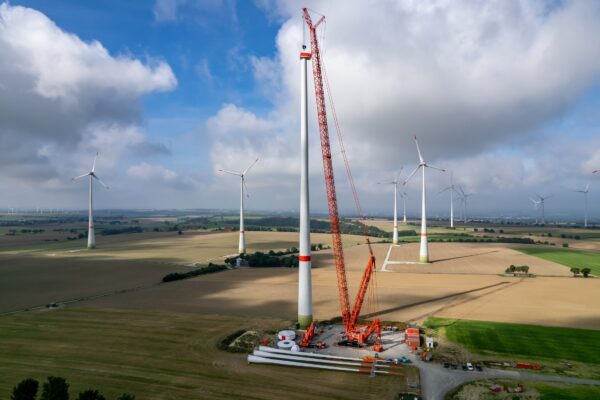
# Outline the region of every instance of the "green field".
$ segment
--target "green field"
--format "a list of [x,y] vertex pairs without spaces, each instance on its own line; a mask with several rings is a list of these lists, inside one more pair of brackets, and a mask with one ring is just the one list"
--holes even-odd
[[570,250],[566,249],[552,248],[522,247],[524,248],[516,248],[516,250],[567,266],[569,267],[586,268],[586,267],[591,269],[593,275],[600,275],[600,253],[588,251]]
[[540,400],[581,400],[600,399],[600,386],[582,385],[568,385],[546,384],[535,384],[534,387],[540,394]]
[[[479,400],[508,399],[555,400],[583,400],[600,399],[600,386],[566,384],[535,381],[517,381],[495,380],[481,380],[467,383],[447,395],[447,400],[457,400],[467,398],[472,398],[476,395]],[[507,385],[514,388],[518,383],[522,383],[525,389],[523,397],[516,395],[513,396],[505,392],[498,394],[493,393],[488,389],[492,384]]]
[[[370,378],[359,374],[247,364],[245,355],[220,351],[215,346],[220,339],[241,328],[279,328],[284,321],[235,318],[202,315],[86,309],[60,309],[52,311],[29,313],[0,318],[0,399],[7,399],[13,386],[23,379],[30,377],[42,382],[50,375],[65,377],[71,385],[71,399],[87,388],[98,389],[108,399],[114,399],[125,391],[143,400],[162,399],[176,400],[181,399],[342,399],[355,398],[374,399],[393,398],[395,394],[406,389],[406,378],[402,376]],[[413,368],[406,368],[413,381],[416,373]],[[328,382],[324,386],[317,382]]]
[[482,354],[491,352],[501,354],[533,357],[551,359],[576,361],[585,363],[600,364],[600,331],[554,327],[547,327],[530,325],[436,318],[430,318],[425,322],[425,326],[438,330],[442,330],[448,339],[466,346],[471,351]]

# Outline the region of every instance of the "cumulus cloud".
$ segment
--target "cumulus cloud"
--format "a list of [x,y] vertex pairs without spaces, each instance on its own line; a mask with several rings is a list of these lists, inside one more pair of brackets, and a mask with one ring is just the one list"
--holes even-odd
[[166,185],[173,188],[181,189],[189,187],[189,183],[176,172],[160,165],[153,165],[143,162],[142,163],[129,167],[127,171],[127,175],[135,180],[151,184],[155,187],[162,185]]
[[[417,135],[429,161],[455,167],[457,177],[465,186],[479,191],[498,190],[502,193],[557,181],[560,176],[582,179],[578,174],[581,151],[570,151],[555,168],[548,168],[548,157],[538,152],[541,147],[554,156],[565,148],[557,137],[571,134],[546,128],[570,111],[584,93],[600,81],[600,42],[591,38],[600,37],[600,5],[594,2],[570,1],[553,3],[499,0],[483,3],[467,1],[372,2],[331,2],[324,6],[328,19],[322,45],[323,56],[356,179],[367,183],[395,173],[401,164],[411,167],[417,162],[412,136]],[[276,40],[277,53],[272,58],[250,57],[255,76],[273,103],[272,111],[258,116],[245,109],[243,118],[250,128],[240,126],[223,136],[215,123],[207,126],[214,135],[212,157],[216,162],[228,148],[231,161],[249,153],[260,153],[268,145],[273,171],[297,173],[290,165],[297,155],[299,98],[299,52],[303,34],[299,16],[303,1],[262,1],[273,17],[283,21]],[[220,121],[241,107],[226,104],[214,118]],[[314,112],[314,99],[310,99],[312,142],[316,143]],[[263,133],[259,138],[253,133],[259,120]],[[432,184],[443,184],[443,177],[434,178]],[[320,167],[319,159],[313,159],[312,166]],[[564,169],[567,163],[576,164],[574,168]],[[557,150],[549,148],[550,143],[560,146]],[[313,147],[312,154],[319,154],[319,147]]]
[[173,90],[177,86],[177,81],[169,65],[157,59],[148,59],[143,62],[128,55],[113,55],[97,41],[87,42],[63,30],[43,14],[33,9],[2,3],[0,7],[0,110],[0,178],[19,177],[48,182],[47,187],[52,188],[67,174],[72,174],[74,169],[88,164],[96,151],[100,150],[106,167],[114,167],[127,151],[148,151],[167,152],[163,145],[148,142],[139,125],[141,118],[139,100],[149,93]]

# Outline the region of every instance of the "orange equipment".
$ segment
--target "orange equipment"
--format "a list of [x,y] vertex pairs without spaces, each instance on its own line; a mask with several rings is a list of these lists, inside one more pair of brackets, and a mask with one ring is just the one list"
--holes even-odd
[[[340,227],[331,150],[329,136],[321,62],[321,58],[316,29],[324,21],[325,17],[321,17],[316,24],[313,24],[308,9],[303,7],[303,15],[310,32],[314,84],[316,95],[317,114],[319,127],[325,179],[328,204],[329,220],[332,237],[341,312],[347,339],[360,345],[366,344],[371,335],[375,334],[374,351],[381,351],[381,321],[376,319],[362,326],[357,324],[366,293],[375,271],[375,259],[368,235],[368,230],[364,222],[364,218],[341,138],[341,134],[330,91],[328,93],[344,161],[357,209],[361,218],[361,224],[363,228],[370,256],[362,277],[357,295],[352,310],[350,305]],[[329,88],[326,75],[325,82]]]

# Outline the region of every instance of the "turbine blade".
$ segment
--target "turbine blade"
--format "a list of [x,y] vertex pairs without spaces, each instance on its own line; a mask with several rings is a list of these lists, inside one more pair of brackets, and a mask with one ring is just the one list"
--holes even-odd
[[245,180],[242,180],[244,188],[244,189],[246,193],[247,198],[251,197],[250,196],[247,186],[245,182]]
[[447,170],[438,167],[432,166],[428,164],[424,165],[429,168],[430,168],[444,172]]
[[420,151],[419,145],[418,142],[416,135],[415,134],[414,138],[416,145],[420,162],[420,163],[424,163],[424,160]]
[[450,187],[448,187],[438,192],[438,194],[440,194],[448,190],[449,190],[453,189]]
[[94,158],[94,159],[91,171],[92,173],[95,172],[95,166],[98,155],[98,152],[97,152]]
[[242,173],[244,176],[259,160],[259,158],[257,158],[252,164],[245,169]]
[[401,174],[403,170],[403,166],[401,166],[398,172],[397,179],[396,177],[396,182],[400,182],[400,180]]
[[70,180],[74,181],[90,175],[92,173],[87,173],[73,178]]
[[419,169],[422,166],[420,165],[419,164],[407,178],[403,183],[403,185],[407,185],[406,184],[415,174]]
[[589,190],[590,185],[589,182],[586,186],[585,191],[586,194]]
[[220,169],[218,171],[234,175],[238,176],[242,176],[242,174],[238,172],[228,170]]
[[109,187],[101,180],[94,174],[91,174],[91,176],[97,180],[99,180],[97,181],[107,189],[109,189]]

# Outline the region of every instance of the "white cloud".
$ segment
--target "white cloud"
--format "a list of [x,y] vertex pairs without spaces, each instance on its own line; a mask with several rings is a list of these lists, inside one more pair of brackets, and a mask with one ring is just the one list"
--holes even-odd
[[41,181],[48,188],[57,188],[64,179],[82,168],[88,168],[95,151],[102,152],[99,161],[106,172],[114,169],[118,163],[128,152],[153,148],[166,152],[159,144],[149,143],[139,125],[141,119],[139,101],[146,94],[175,89],[177,81],[169,65],[160,60],[149,60],[145,63],[128,55],[112,55],[98,41],[86,42],[75,35],[64,31],[43,14],[34,9],[0,3],[0,119],[0,178],[25,179],[29,182]]
[[127,176],[138,181],[150,184],[157,190],[156,188],[162,185],[166,185],[173,188],[182,189],[187,188],[191,183],[190,181],[183,178],[176,172],[160,165],[153,165],[145,162],[138,163],[139,164],[129,167],[127,171]]
[[[354,176],[364,190],[372,182],[391,175],[403,164],[410,170],[417,161],[412,135],[418,135],[427,159],[433,163],[455,168],[458,181],[472,191],[497,192],[507,197],[541,185],[563,189],[560,181],[585,179],[576,172],[581,159],[581,141],[572,149],[556,138],[560,133],[546,127],[566,114],[600,78],[600,42],[591,38],[600,37],[600,5],[594,2],[574,1],[555,3],[498,0],[482,3],[468,1],[370,2],[331,2],[313,7],[329,16],[322,49]],[[263,6],[283,21],[276,40],[277,52],[272,58],[250,57],[255,76],[274,107],[262,116],[232,105],[225,105],[207,126],[214,138],[210,156],[217,164],[231,163],[254,154],[270,154],[270,172],[278,176],[282,173],[296,174],[299,103],[299,53],[303,33],[298,16],[303,3],[299,1],[262,2]],[[320,176],[320,151],[318,147],[313,92],[310,87],[311,168]],[[446,183],[447,177],[432,175],[432,188]],[[331,112],[328,107],[330,132],[334,146],[336,142]],[[366,198],[364,202],[376,207],[379,198]],[[343,186],[343,169],[338,168],[336,177]],[[520,204],[516,201],[502,201],[502,206]],[[226,136],[219,124],[231,127]],[[256,135],[257,126],[261,127],[262,135]],[[287,203],[295,201],[292,192]]]

